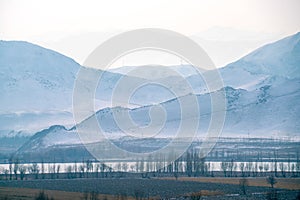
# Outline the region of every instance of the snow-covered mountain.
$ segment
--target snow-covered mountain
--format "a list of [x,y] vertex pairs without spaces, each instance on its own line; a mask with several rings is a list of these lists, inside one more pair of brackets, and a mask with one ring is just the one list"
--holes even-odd
[[0,90],[2,94],[0,108],[1,112],[11,112],[30,111],[53,110],[62,111],[71,109],[71,95],[76,74],[80,66],[73,60],[56,52],[30,43],[18,41],[0,41],[0,69],[1,67],[0,80],[1,83]]
[[[300,97],[300,33],[299,33],[262,47],[237,61],[219,69],[224,82],[224,87],[210,93],[206,90],[204,82],[199,75],[192,72],[190,66],[185,72],[185,66],[177,67],[177,72],[181,72],[185,78],[193,87],[193,91],[197,96],[200,109],[200,121],[199,136],[204,135],[210,122],[211,94],[225,95],[227,103],[226,108],[226,118],[222,136],[298,136],[299,132],[300,107],[298,102]],[[10,115],[21,116],[27,116],[27,121],[15,121],[15,125],[22,126],[22,123],[31,125],[42,124],[38,120],[43,119],[51,121],[51,125],[57,124],[66,125],[63,121],[64,116],[50,120],[54,109],[62,115],[70,109],[68,102],[72,100],[72,89],[76,74],[80,66],[72,60],[54,52],[34,46],[30,48],[42,49],[42,53],[38,50],[27,50],[23,47],[31,44],[21,42],[22,49],[17,42],[1,42],[3,54],[1,54],[0,66],[4,69],[1,73],[1,91],[6,98],[1,98],[1,116],[0,123],[9,131]],[[180,124],[181,117],[179,99],[189,98],[188,90],[176,76],[165,76],[165,73],[156,75],[160,81],[171,84],[182,92],[180,97],[176,97],[165,88],[159,88],[150,84],[146,85],[135,94],[131,100],[136,108],[125,108],[121,106],[110,108],[102,108],[97,111],[96,116],[101,127],[108,137],[116,138],[126,136],[120,129],[113,118],[113,112],[124,113],[128,112],[136,124],[143,127],[151,123],[149,112],[158,105],[165,110],[166,120],[165,126],[157,137],[172,137]],[[74,128],[60,126],[46,129],[33,137],[23,149],[31,149],[39,146],[44,147],[50,146],[79,144],[79,139]],[[149,75],[145,72],[146,76],[138,77],[133,74],[129,76],[110,72],[105,72],[96,93],[97,100],[107,102],[110,98],[115,85],[120,80],[125,77],[132,82],[144,82]],[[53,56],[57,58],[56,62],[65,63],[68,69],[60,71],[60,67],[53,62],[46,59]],[[34,56],[27,55],[32,61],[21,61],[26,60],[27,56],[21,56],[20,61],[13,56],[22,54],[21,51],[31,52]],[[43,113],[43,117],[29,116],[28,111],[35,111],[36,115]],[[116,71],[125,74],[133,68],[119,69]],[[38,70],[29,68],[32,62],[39,66]],[[48,67],[54,70],[48,69],[43,73],[43,67],[47,68],[42,62],[49,63]],[[194,111],[196,107],[185,105],[186,110]],[[78,125],[89,124],[89,118]],[[14,48],[19,49],[20,53],[15,55]],[[9,106],[9,98],[14,99]],[[62,137],[61,141],[57,140],[58,135]],[[48,81],[47,73],[51,74]],[[29,99],[22,99],[24,95]],[[210,71],[202,72],[204,75]],[[10,60],[15,60],[11,65]],[[146,72],[147,67],[143,67]],[[31,91],[35,91],[31,96]],[[40,59],[44,56],[45,60]]]
[[[300,105],[297,103],[300,97],[300,79],[283,82],[287,85],[266,85],[252,91],[248,91],[243,89],[235,89],[228,86],[215,92],[202,94],[197,95],[198,106],[200,111],[199,126],[199,136],[204,136],[210,123],[211,117],[211,95],[226,96],[226,117],[222,136],[246,136],[250,133],[250,136],[257,137],[262,135],[267,136],[297,136],[300,130],[299,117]],[[156,108],[158,105],[151,105],[132,109],[119,107],[109,108],[99,110],[96,114],[101,129],[106,133],[108,138],[117,136],[122,137],[126,136],[119,127],[119,124],[115,123],[114,113],[120,113],[121,119],[126,116],[127,111],[136,125],[140,127],[144,127],[152,123],[149,113],[160,119],[159,111],[156,116],[154,111],[151,113],[151,109]],[[182,119],[180,102],[189,102],[191,94],[180,97],[158,104],[165,110],[166,118],[166,122],[163,128],[155,137],[171,137],[175,136],[181,121],[185,120],[189,121],[193,118],[192,113],[196,109],[193,104],[183,106],[187,113],[191,113],[191,116],[186,115],[186,119]],[[135,131],[129,130],[133,127],[128,126],[127,134]]]
[[285,38],[281,40],[264,46],[260,48],[239,60],[226,67],[229,68],[241,68],[247,71],[252,74],[260,74],[268,76],[278,76],[290,79],[300,78],[300,69],[299,65],[300,61],[300,32],[296,34]]
[[[242,58],[222,68],[218,69],[222,77],[225,86],[229,86],[235,88],[239,88],[249,90],[253,90],[258,89],[265,84],[279,84],[275,81],[274,83],[274,77],[285,79],[298,79],[300,76],[300,69],[299,65],[300,61],[300,32],[296,34],[278,41],[264,46],[256,50]],[[199,72],[203,75],[209,77],[209,71],[199,70],[190,65],[180,65],[178,66],[169,66],[169,68],[173,70],[186,79],[191,85],[197,94],[207,92],[202,78]],[[123,67],[110,70],[122,74],[126,74],[133,70],[135,70],[141,66],[125,66]],[[141,78],[147,76],[147,69],[154,66],[142,66],[145,70],[144,75],[140,74]],[[170,76],[166,72],[159,75],[163,78]],[[170,81],[173,77],[169,77]],[[177,85],[182,85],[181,83]]]
[[[81,66],[72,59],[53,51],[27,42],[19,41],[0,41],[0,91],[1,95],[0,102],[0,136],[14,136],[13,133],[27,135],[31,135],[40,130],[55,124],[60,124],[71,128],[74,124],[72,110],[72,98],[74,85],[77,73]],[[97,109],[111,106],[110,101],[115,86],[120,79],[126,77],[126,75],[116,73],[106,72],[100,70],[90,69],[97,73],[103,73],[97,89],[95,103]],[[131,100],[132,108],[140,105],[144,106],[149,104],[162,102],[174,98],[172,94],[164,89],[149,85],[145,85],[145,87],[139,89],[139,92],[134,95]],[[131,82],[148,82],[140,77],[126,78]],[[150,95],[156,92],[157,96]]]
[[[298,91],[283,91],[280,87],[264,86],[258,90],[252,91],[227,87],[216,92],[222,95],[226,95],[227,101],[226,112],[226,118],[221,137],[244,137],[248,136],[255,137],[292,137],[299,136],[300,125],[298,124],[299,118],[300,105],[297,103],[300,96],[299,81],[291,83],[298,86]],[[160,148],[167,144],[169,139],[177,136],[181,121],[181,116],[179,100],[190,99],[188,95],[159,104],[165,109],[167,117],[166,122],[161,130],[157,134],[150,138],[156,142],[149,143],[149,138],[140,139],[142,132],[136,132],[134,128],[129,126],[125,134],[119,127],[114,119],[113,113],[129,113],[135,123],[140,127],[144,127],[152,123],[148,112],[156,106],[154,105],[131,109],[119,107],[102,109],[96,113],[96,117],[105,136],[105,139],[108,138],[118,146],[124,146],[124,142],[130,146],[125,146],[131,151],[146,151],[150,149]],[[35,152],[47,152],[51,155],[59,155],[53,152],[62,151],[70,151],[70,149],[76,149],[82,153],[87,153],[82,148],[82,141],[78,135],[75,128],[69,130],[62,126],[53,126],[36,134],[24,145],[18,151],[18,156],[30,155]],[[197,95],[200,109],[199,127],[197,137],[205,137],[211,118],[211,113],[210,94]],[[89,118],[77,125],[86,127],[86,134],[89,136],[97,133],[91,133],[99,128],[94,126],[89,122],[93,121]],[[92,143],[103,142],[104,136],[96,137],[86,145],[93,145]],[[193,127],[193,116],[187,116],[184,120]],[[193,113],[194,107],[189,105],[185,106],[187,113]],[[186,132],[194,130],[192,129],[185,129]]]
[[[31,135],[40,130],[55,124],[60,124],[69,127],[74,126],[72,110],[72,101],[74,85],[77,73],[81,66],[70,58],[56,52],[27,42],[19,41],[0,41],[0,91],[1,95],[0,102],[0,137],[7,136],[12,137],[15,135]],[[98,109],[109,106],[107,101],[110,97],[115,84],[123,75],[107,72],[104,73],[100,70],[93,70],[97,73],[103,73],[103,74],[97,93],[99,98],[95,101]]]
[[0,104],[0,117],[1,135],[5,135],[4,132],[19,131],[29,134],[42,128],[47,127],[52,124],[70,124],[72,121],[72,115],[71,111],[72,105],[72,93],[75,77],[80,65],[73,60],[56,52],[30,43],[19,41],[0,41],[0,91],[1,95]]
[[264,46],[258,49],[237,61],[230,64],[220,69],[225,85],[230,86],[236,88],[241,88],[249,90],[257,89],[262,86],[267,84],[275,86],[273,85],[283,84],[283,80],[300,79],[300,33],[290,36],[278,41]]
[[52,146],[64,144],[62,145],[69,145],[67,144],[73,145],[80,144],[81,142],[78,135],[76,133],[75,128],[67,129],[63,126],[59,125],[54,125],[37,133],[33,136],[31,138],[30,142],[27,143],[22,146],[20,150],[22,151],[22,149],[26,149],[30,146],[30,150],[34,150],[42,148],[46,148]]

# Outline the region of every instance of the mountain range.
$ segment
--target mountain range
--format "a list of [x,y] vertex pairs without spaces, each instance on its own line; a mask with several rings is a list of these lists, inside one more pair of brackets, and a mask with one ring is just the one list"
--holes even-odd
[[[137,126],[148,126],[151,122],[149,112],[158,106],[165,109],[166,117],[165,126],[156,137],[166,138],[174,136],[181,121],[180,100],[196,95],[200,112],[198,137],[205,135],[211,118],[211,95],[222,95],[226,97],[226,115],[224,127],[221,136],[226,137],[285,137],[298,137],[300,128],[300,107],[299,103],[300,95],[300,32],[276,42],[263,46],[244,57],[218,70],[223,80],[224,87],[209,92],[201,75],[208,76],[212,71],[198,71],[192,66],[188,65],[168,66],[186,80],[192,88],[192,94],[186,85],[174,76],[158,71],[153,75],[157,76],[159,81],[172,84],[175,89],[181,91],[180,96],[176,96],[166,88],[151,84],[147,84],[136,91],[127,105],[119,104],[112,106],[110,100],[119,80],[125,78],[131,82],[145,82],[153,66],[130,66],[119,68],[104,72],[96,69],[90,69],[103,74],[95,95],[95,115],[102,129],[109,138],[122,138],[127,137],[118,126],[113,117],[114,112],[128,112]],[[10,153],[19,148],[18,153],[34,151],[54,147],[61,147],[81,145],[81,141],[76,132],[72,110],[72,96],[78,70],[82,67],[72,59],[53,51],[27,42],[17,41],[0,41],[0,95],[0,141],[8,138],[25,137],[24,142],[13,147],[2,146],[2,150]],[[134,71],[137,67],[141,67],[143,73],[132,75],[131,71]],[[185,109],[192,112],[195,108],[186,104]],[[90,119],[86,119],[77,125],[86,123]]]

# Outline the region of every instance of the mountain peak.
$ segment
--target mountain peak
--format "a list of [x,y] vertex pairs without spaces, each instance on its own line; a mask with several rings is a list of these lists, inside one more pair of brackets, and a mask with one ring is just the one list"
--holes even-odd
[[[1,69],[0,76],[0,89],[2,96],[0,110],[9,112],[20,111],[24,111],[59,110],[66,110],[67,107],[71,107],[70,105],[72,101],[71,97],[65,98],[67,90],[72,91],[75,78],[80,65],[72,59],[52,50],[47,49],[31,43],[22,41],[2,41],[0,43],[0,65]],[[60,104],[54,103],[61,99]],[[63,106],[62,102],[66,102]]]
[[240,67],[252,74],[259,74],[271,76],[279,76],[284,77],[289,79],[300,78],[300,32],[282,39],[278,41],[264,46],[258,49],[237,61],[228,65],[230,67]]

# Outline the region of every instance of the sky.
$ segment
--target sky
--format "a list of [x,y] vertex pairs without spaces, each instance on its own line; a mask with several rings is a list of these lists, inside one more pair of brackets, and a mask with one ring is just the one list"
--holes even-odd
[[[266,43],[273,41],[300,31],[300,0],[294,0],[188,0],[184,1],[174,0],[153,0],[149,1],[137,0],[121,0],[99,1],[88,0],[84,1],[36,0],[0,0],[0,40],[23,40],[35,43],[57,51],[73,58],[81,64],[89,53],[98,45],[106,39],[118,33],[129,30],[141,28],[161,28],[173,30],[191,37],[196,40],[208,50],[219,66],[223,65]],[[238,47],[233,46],[231,50],[232,55],[225,55],[226,47],[220,47],[220,43],[225,41],[227,46],[239,43]],[[212,44],[206,41],[216,41],[218,45]],[[134,63],[128,60],[128,64]]]

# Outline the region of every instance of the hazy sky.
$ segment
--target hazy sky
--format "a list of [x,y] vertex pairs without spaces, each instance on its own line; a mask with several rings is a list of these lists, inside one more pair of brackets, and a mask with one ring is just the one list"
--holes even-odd
[[[42,0],[0,0],[0,39],[5,40],[23,40],[36,42],[42,40],[41,44],[49,45],[52,48],[57,49],[71,56],[73,52],[63,50],[68,48],[57,45],[63,37],[64,38],[91,32],[113,33],[133,29],[150,27],[170,29],[188,35],[196,35],[213,27],[229,27],[233,29],[274,34],[290,35],[300,31],[300,0],[209,0],[205,1],[201,0],[187,0],[183,1],[175,0],[166,1],[162,0],[147,0],[149,1],[138,0],[80,1]],[[75,53],[72,58],[76,57]]]

